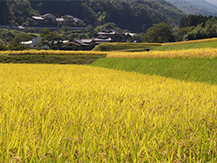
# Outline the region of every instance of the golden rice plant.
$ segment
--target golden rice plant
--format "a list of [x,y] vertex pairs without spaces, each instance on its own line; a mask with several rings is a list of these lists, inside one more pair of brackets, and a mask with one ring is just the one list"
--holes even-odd
[[110,162],[217,162],[217,86],[200,83],[188,82],[180,81],[168,78],[99,68],[89,66],[67,65],[0,64],[0,162]]
[[111,52],[107,54],[107,58],[216,58],[217,56],[217,49],[215,48],[205,48],[203,49],[191,49],[185,50],[167,51],[158,51],[140,52]]
[[3,54],[14,55],[104,55],[108,54],[106,52],[94,51],[71,51],[55,50],[24,50],[22,51],[4,51],[0,52]]
[[206,39],[191,40],[187,41],[174,42],[166,43],[162,43],[162,45],[173,45],[184,44],[195,43],[210,42],[217,41],[217,38],[208,38]]

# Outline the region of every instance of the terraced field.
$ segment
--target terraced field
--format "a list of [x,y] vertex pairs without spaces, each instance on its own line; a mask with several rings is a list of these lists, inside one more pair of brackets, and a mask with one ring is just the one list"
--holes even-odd
[[0,117],[0,162],[97,162],[198,162],[208,162],[206,161],[216,162],[217,113],[216,109],[217,103],[217,86],[202,83],[188,82],[152,75],[145,75],[132,72],[128,72],[88,66],[65,65],[15,64],[0,64],[0,90],[1,88],[0,108],[1,112]]
[[[91,65],[30,64],[0,64],[0,162],[105,162],[217,162],[217,90],[216,69],[217,65],[216,54],[216,49],[197,50],[183,51],[130,53],[124,52],[107,52],[107,58],[98,59]],[[87,52],[86,55],[93,55],[97,52]],[[58,54],[73,55],[66,52]],[[52,55],[51,51],[44,55]],[[105,57],[105,52],[99,55]],[[9,55],[23,55],[23,53]],[[31,53],[30,55],[43,55]],[[72,52],[74,56],[77,52]]]

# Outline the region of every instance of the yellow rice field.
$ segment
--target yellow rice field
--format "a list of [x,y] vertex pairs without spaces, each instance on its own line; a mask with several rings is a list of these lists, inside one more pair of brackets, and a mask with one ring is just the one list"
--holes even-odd
[[217,56],[217,48],[205,48],[203,49],[194,49],[184,50],[166,51],[158,51],[140,52],[110,52],[108,55],[107,53],[107,58],[216,58]]
[[203,39],[193,40],[183,41],[177,42],[163,43],[160,45],[173,45],[186,44],[195,43],[210,42],[217,41],[217,38],[206,38],[208,39]]
[[38,50],[10,51],[1,51],[1,54],[16,55],[100,55],[107,56],[107,58],[216,58],[217,56],[217,48],[202,48],[200,49],[192,49],[180,50],[162,51],[158,51],[130,52],[118,52],[112,51],[112,52],[92,51],[69,51],[51,50]]
[[186,82],[158,76],[145,75],[129,72],[124,72],[88,66],[68,65],[0,64],[0,162],[110,162],[217,162],[217,86],[200,83]]
[[1,51],[1,54],[16,55],[104,55],[108,54],[106,52],[96,51],[71,51],[55,50],[29,50],[15,51],[11,51],[7,50],[9,51]]

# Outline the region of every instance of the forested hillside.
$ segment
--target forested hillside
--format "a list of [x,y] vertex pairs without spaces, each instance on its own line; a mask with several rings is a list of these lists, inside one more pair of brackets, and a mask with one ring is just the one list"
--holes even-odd
[[178,24],[180,20],[185,14],[181,11],[169,3],[164,0],[102,0],[76,0],[51,1],[37,0],[31,1],[27,0],[19,1],[8,1],[0,1],[0,24],[20,25],[33,15],[41,15],[47,13],[51,13],[58,17],[67,14],[72,15],[81,19],[84,20],[87,25],[90,24],[94,26],[101,25],[107,22],[113,22],[121,28],[130,30],[131,31],[140,32],[144,31],[150,27],[154,24],[162,22],[166,22],[172,24]]

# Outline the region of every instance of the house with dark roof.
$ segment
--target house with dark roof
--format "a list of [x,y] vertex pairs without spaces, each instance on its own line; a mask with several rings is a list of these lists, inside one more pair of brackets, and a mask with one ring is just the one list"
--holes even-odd
[[111,38],[111,42],[123,42],[124,34],[121,33],[116,30],[112,29],[104,29],[96,34],[100,35],[98,36],[106,36]]
[[95,43],[93,39],[73,39],[69,41],[70,42],[64,43],[67,45],[68,49],[79,50],[90,50],[94,48],[95,47]]
[[50,13],[46,13],[48,14],[45,14],[41,16],[32,16],[33,24],[36,25],[41,25],[49,23],[54,24],[61,25],[59,24],[63,25],[66,24],[64,25],[69,25],[73,23],[81,24],[84,25],[84,21],[71,15],[65,15],[58,18],[52,14]]
[[112,40],[109,36],[103,35],[99,35],[98,37],[93,39],[96,45],[104,43],[112,42]]
[[48,22],[56,22],[56,16],[52,15],[54,14],[48,13],[42,16],[42,19],[43,17],[45,21]]
[[102,43],[115,42],[123,42],[123,34],[115,30],[111,29],[108,29],[104,30],[100,31],[102,32],[98,32],[98,36],[99,35],[97,38],[87,39],[73,39],[66,43],[67,46],[73,48],[71,49],[84,50],[89,50],[95,47],[95,45],[102,44]]

